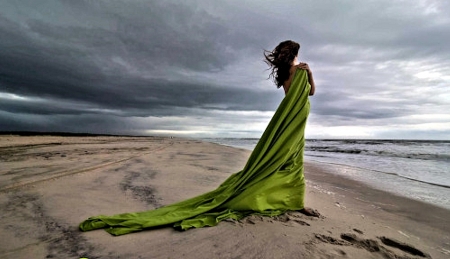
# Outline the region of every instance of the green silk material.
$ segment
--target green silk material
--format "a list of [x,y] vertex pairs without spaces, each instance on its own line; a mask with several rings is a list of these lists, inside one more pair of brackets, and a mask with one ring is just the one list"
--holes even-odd
[[111,216],[98,216],[89,218],[80,224],[80,230],[85,231],[103,228],[112,235],[121,235],[154,227],[172,224],[176,227],[184,230],[194,227],[214,226],[224,219],[240,219],[251,214],[273,216],[281,214],[288,210],[300,210],[304,208],[305,182],[304,178],[303,155],[305,141],[304,133],[310,105],[308,99],[310,88],[306,71],[297,69],[288,92],[284,98],[242,170],[232,175],[216,189],[205,194],[153,210],[134,213],[127,213]]

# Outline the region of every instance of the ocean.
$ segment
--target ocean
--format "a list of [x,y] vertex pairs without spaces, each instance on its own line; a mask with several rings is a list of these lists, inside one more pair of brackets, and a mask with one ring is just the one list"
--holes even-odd
[[[329,140],[308,139],[305,145],[305,161],[311,161],[320,162],[329,172],[347,177],[364,183],[375,188],[450,209],[450,141],[420,140],[357,140],[351,139]],[[247,138],[209,138],[202,140],[224,145],[252,150],[259,139]]]

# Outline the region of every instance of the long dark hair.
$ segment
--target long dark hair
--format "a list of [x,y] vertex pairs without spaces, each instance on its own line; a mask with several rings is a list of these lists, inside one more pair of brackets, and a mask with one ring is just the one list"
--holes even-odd
[[290,40],[281,42],[273,51],[264,50],[265,62],[270,66],[271,72],[268,78],[272,78],[277,87],[280,88],[289,77],[290,68],[292,64],[292,62],[298,54],[300,48],[300,44]]

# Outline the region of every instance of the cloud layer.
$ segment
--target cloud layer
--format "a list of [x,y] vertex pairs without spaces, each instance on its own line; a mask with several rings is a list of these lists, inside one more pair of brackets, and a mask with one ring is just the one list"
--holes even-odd
[[292,39],[301,42],[300,59],[309,63],[315,75],[317,87],[316,95],[311,98],[312,108],[307,133],[308,138],[395,138],[450,139],[450,49],[448,45],[450,34],[449,4],[443,1],[347,1],[343,2],[291,1],[224,1],[220,2],[202,1],[101,1],[8,1],[0,4],[0,130],[58,131],[125,134],[165,134],[195,137],[259,137],[284,94],[269,81],[262,54],[263,49],[273,49],[281,40]]

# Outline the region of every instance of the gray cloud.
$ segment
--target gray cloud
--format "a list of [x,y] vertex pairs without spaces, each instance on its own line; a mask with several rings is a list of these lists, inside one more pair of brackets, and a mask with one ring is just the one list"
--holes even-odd
[[[268,73],[262,59],[262,49],[272,49],[279,41],[287,39],[301,41],[300,59],[308,62],[313,69],[317,83],[317,94],[312,98],[311,127],[316,128],[348,126],[373,129],[373,137],[398,136],[399,123],[414,123],[414,115],[429,115],[430,120],[419,122],[439,125],[439,136],[445,136],[450,130],[448,122],[435,120],[450,109],[449,97],[450,49],[447,43],[450,39],[450,20],[447,16],[450,5],[442,1],[421,1],[413,3],[385,1],[354,1],[321,3],[314,1],[244,1],[227,1],[217,2],[194,0],[180,3],[176,1],[54,1],[8,1],[0,4],[0,130],[74,131],[78,132],[140,134],[165,130],[171,132],[203,132],[199,135],[220,135],[259,136],[270,116],[257,114],[274,111],[283,95],[266,78]],[[400,133],[404,136],[426,138],[426,132],[416,129]],[[377,131],[382,125],[393,132]]]

